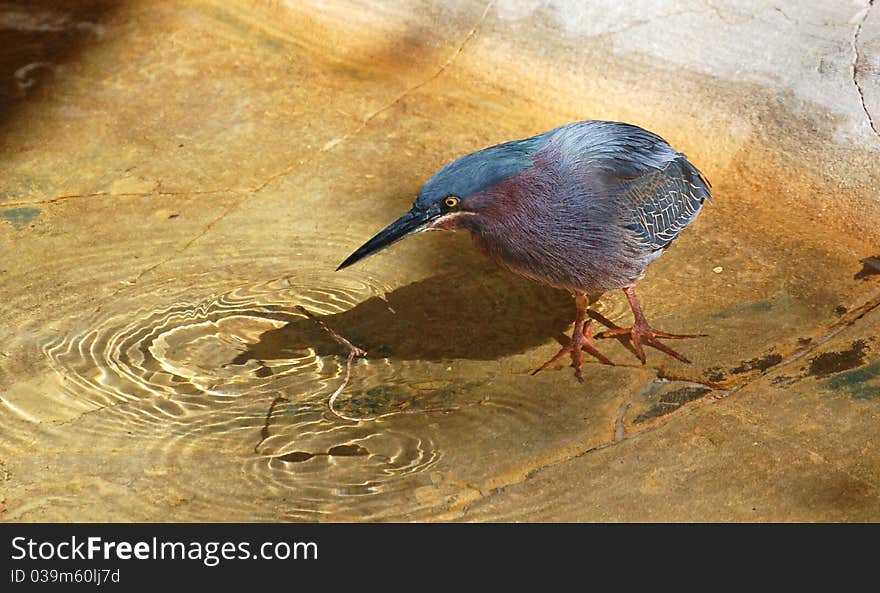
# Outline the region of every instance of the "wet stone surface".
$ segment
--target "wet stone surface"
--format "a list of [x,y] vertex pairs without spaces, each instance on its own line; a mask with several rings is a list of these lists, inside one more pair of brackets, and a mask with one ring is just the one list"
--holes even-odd
[[[880,91],[864,66],[880,56],[880,10],[869,6],[804,6],[792,21],[758,2],[709,9],[702,1],[648,2],[636,23],[611,4],[562,3],[529,9],[515,2],[400,3],[110,2],[0,3],[0,29],[12,39],[0,53],[0,152],[4,165],[0,204],[0,521],[880,520],[880,449],[874,439],[880,414],[880,269],[877,264],[880,135],[875,133]],[[428,233],[409,239],[351,269],[333,271],[347,254],[407,208],[430,173],[463,153],[581,119],[629,120],[661,134],[698,165],[712,182],[714,201],[650,269],[638,289],[646,314],[657,330],[707,336],[672,344],[694,362],[687,365],[649,347],[646,366],[619,340],[599,341],[614,367],[586,356],[582,385],[565,366],[530,375],[558,350],[575,312],[571,295],[507,274],[479,256],[465,233]],[[625,298],[604,294],[590,309],[598,328],[632,323]],[[769,62],[742,53],[743,34],[788,56]],[[367,353],[347,366],[347,350],[303,310]],[[657,56],[650,43],[671,37],[685,45]],[[801,73],[766,71],[784,63]]]

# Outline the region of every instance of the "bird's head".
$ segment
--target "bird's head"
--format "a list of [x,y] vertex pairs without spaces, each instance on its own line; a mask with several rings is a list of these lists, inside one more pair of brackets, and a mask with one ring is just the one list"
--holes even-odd
[[354,252],[340,264],[337,270],[347,267],[410,235],[428,230],[456,228],[462,226],[465,217],[479,217],[481,211],[493,198],[490,189],[499,183],[521,172],[533,164],[532,156],[543,145],[546,134],[529,139],[511,142],[488,148],[462,157],[440,169],[423,187],[410,210],[377,234]]

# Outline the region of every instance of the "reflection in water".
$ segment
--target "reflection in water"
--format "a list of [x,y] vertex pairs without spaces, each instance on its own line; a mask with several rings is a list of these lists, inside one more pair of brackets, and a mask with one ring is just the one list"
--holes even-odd
[[[101,412],[77,421],[77,437],[100,442],[121,432],[137,442],[154,467],[181,469],[151,477],[165,480],[168,494],[189,502],[182,517],[260,516],[252,500],[230,497],[228,481],[215,476],[181,481],[177,471],[192,472],[219,462],[236,464],[242,472],[234,478],[244,488],[288,501],[284,517],[312,521],[345,510],[365,516],[385,517],[394,511],[387,501],[432,484],[428,471],[443,457],[429,427],[438,419],[469,407],[473,430],[527,426],[540,422],[545,413],[540,399],[492,387],[499,368],[485,363],[535,348],[567,330],[572,304],[567,294],[499,273],[437,276],[393,290],[346,275],[288,278],[246,285],[220,293],[210,288],[225,285],[205,275],[177,293],[166,284],[152,288],[141,283],[131,295],[136,302],[167,303],[159,307],[140,310],[124,299],[103,305],[81,330],[57,336],[44,344],[43,353],[62,382],[49,396],[59,403]],[[349,422],[328,412],[327,400],[341,380],[347,353],[310,319],[296,309],[302,305],[342,335],[368,350],[368,357],[355,362],[351,379],[337,405],[349,418],[383,418],[374,422]],[[429,506],[438,502],[425,495],[419,505]],[[484,413],[477,413],[489,394],[493,396]],[[600,308],[610,317],[618,312]]]

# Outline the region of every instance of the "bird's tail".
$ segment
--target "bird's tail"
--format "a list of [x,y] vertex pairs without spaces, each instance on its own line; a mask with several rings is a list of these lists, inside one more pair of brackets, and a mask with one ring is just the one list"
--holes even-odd
[[702,203],[705,199],[712,203],[711,188],[711,184],[702,172],[689,161],[684,153],[680,153],[676,159],[682,173],[682,178],[693,190],[693,196],[699,199]]

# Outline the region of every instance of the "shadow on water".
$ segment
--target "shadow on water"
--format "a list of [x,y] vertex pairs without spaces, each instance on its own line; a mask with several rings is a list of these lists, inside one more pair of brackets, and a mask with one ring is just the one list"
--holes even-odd
[[[573,301],[567,293],[500,272],[489,272],[463,275],[438,275],[400,288],[386,295],[386,300],[373,297],[344,312],[321,317],[328,326],[368,352],[367,357],[433,361],[448,359],[492,360],[536,347],[565,332],[572,321],[574,310]],[[294,352],[311,348],[320,356],[340,354],[342,348],[311,320],[302,318],[261,334],[259,341],[233,360],[231,364],[245,364],[248,360],[265,361],[289,358]]]

